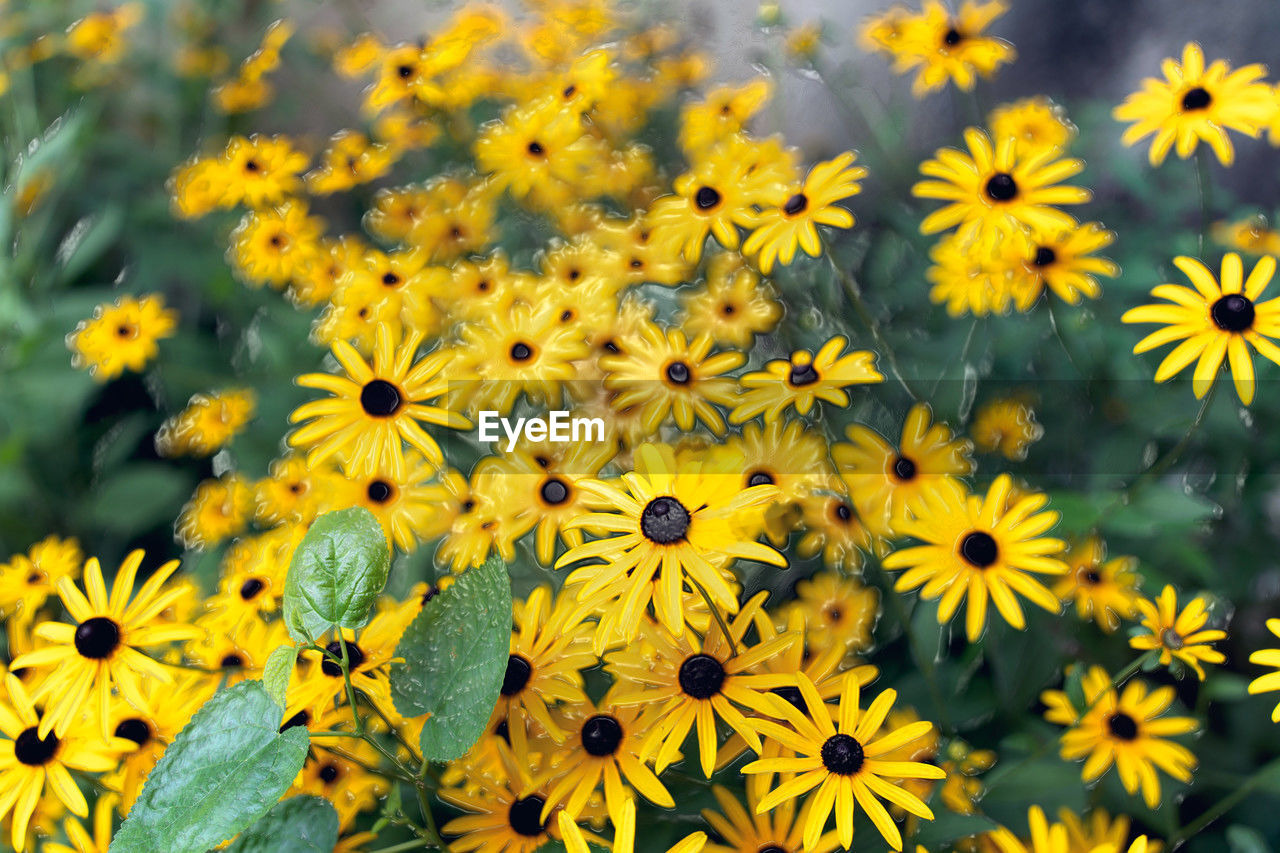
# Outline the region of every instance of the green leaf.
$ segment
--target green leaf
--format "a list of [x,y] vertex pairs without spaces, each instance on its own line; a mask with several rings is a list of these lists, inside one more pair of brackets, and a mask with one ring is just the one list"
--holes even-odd
[[86,521],[116,533],[133,534],[163,520],[172,518],[176,507],[181,507],[191,492],[191,482],[188,476],[175,468],[158,463],[136,463],[104,479],[100,485],[92,491],[84,505]]
[[264,666],[262,680],[265,690],[275,703],[283,710],[286,703],[286,696],[290,680],[297,658],[299,649],[292,645],[281,645],[271,652]]
[[283,606],[284,618],[291,637],[300,642],[317,640],[335,627],[357,629],[365,624],[374,601],[385,585],[390,567],[390,554],[383,529],[371,512],[362,506],[325,513],[314,522],[295,551],[286,579]]
[[995,829],[998,825],[991,819],[981,815],[961,815],[944,809],[935,808],[935,819],[931,821],[921,821],[919,833],[911,839],[911,845],[921,845],[927,850],[942,850],[955,841]]
[[202,853],[245,830],[263,817],[287,790],[304,763],[309,746],[308,730],[300,725],[279,733],[282,712],[259,681],[249,680],[215,694],[180,732],[150,774],[140,794],[110,846],[111,853]]
[[102,214],[83,218],[65,235],[56,252],[57,261],[62,265],[61,279],[63,283],[73,282],[89,268],[111,245],[119,236],[124,218],[122,209],[117,206],[107,207]]
[[338,816],[333,806],[326,800],[313,796],[295,796],[278,803],[262,818],[227,847],[225,853],[331,853],[338,840],[339,828]]
[[507,665],[512,624],[510,580],[505,565],[495,557],[481,566],[467,570],[447,589],[431,599],[405,631],[395,653],[404,662],[391,665],[391,693],[397,710],[406,717],[430,714],[423,727],[420,742],[425,759],[439,761],[458,759],[478,740],[496,703]]
[[1229,827],[1226,832],[1230,853],[1271,853],[1271,849],[1262,835],[1255,829],[1237,824]]

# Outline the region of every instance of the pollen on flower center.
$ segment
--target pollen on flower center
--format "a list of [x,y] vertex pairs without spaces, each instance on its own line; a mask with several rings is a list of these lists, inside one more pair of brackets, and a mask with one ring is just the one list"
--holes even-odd
[[671,382],[680,385],[684,385],[690,382],[692,375],[688,365],[683,362],[677,361],[669,365],[665,371],[667,379]]
[[896,478],[901,481],[908,481],[914,479],[917,473],[917,467],[914,461],[904,456],[899,455],[894,460],[892,466],[893,473]]
[[854,738],[847,734],[839,733],[828,738],[823,744],[821,751],[821,758],[824,765],[831,773],[842,775],[854,775],[862,768],[864,761],[864,753],[862,745]]
[[695,204],[699,209],[704,211],[709,210],[717,206],[721,200],[721,194],[713,188],[708,186],[702,186],[696,192],[694,198]]
[[109,658],[119,645],[121,637],[119,626],[108,617],[93,617],[78,624],[74,636],[74,644],[77,651],[82,657],[98,660]]
[[1107,725],[1111,734],[1120,740],[1129,741],[1135,740],[1138,735],[1138,729],[1136,721],[1128,714],[1124,712],[1116,712],[1107,718]]
[[14,756],[21,763],[28,766],[41,766],[52,760],[57,752],[61,741],[51,733],[42,739],[38,735],[37,726],[31,726],[22,731],[14,742]]
[[545,799],[537,794],[513,800],[508,813],[508,821],[511,828],[517,834],[528,837],[537,837],[544,832],[545,824],[541,818],[541,813],[545,803]]
[[509,697],[519,694],[527,685],[532,675],[532,667],[528,660],[518,654],[510,654],[501,689],[501,695]]
[[675,498],[667,496],[659,496],[648,503],[641,514],[640,525],[643,535],[657,544],[669,545],[684,539],[688,531],[691,518],[687,508]]
[[584,724],[581,731],[581,738],[584,749],[592,756],[601,757],[614,754],[622,741],[623,733],[621,726],[613,716],[601,714],[591,717]]
[[1198,86],[1189,90],[1183,95],[1182,102],[1182,109],[1185,111],[1191,111],[1202,110],[1208,107],[1212,101],[1212,97],[1208,91],[1202,87]]
[[1215,324],[1224,331],[1233,332],[1242,332],[1251,328],[1255,318],[1255,309],[1253,304],[1248,298],[1238,294],[1228,294],[1218,299],[1211,308],[1211,316]]
[[1001,172],[995,174],[987,181],[985,189],[986,195],[994,201],[1005,202],[1014,199],[1018,194],[1018,187],[1013,177],[1007,173]]
[[972,531],[962,539],[959,548],[960,555],[965,561],[978,568],[985,568],[995,563],[999,555],[998,545],[991,535],[982,531]]
[[400,389],[392,383],[382,379],[373,379],[363,386],[360,396],[360,402],[363,409],[367,414],[373,417],[389,417],[395,414],[401,408],[403,400]]
[[135,743],[139,748],[149,743],[153,736],[150,725],[144,720],[139,718],[128,718],[121,721],[115,728],[113,733],[115,737],[126,739]]
[[[335,640],[327,645],[325,650],[328,654],[322,661],[321,666],[322,672],[331,677],[341,677],[343,668],[335,661],[330,659],[328,655],[332,655],[341,660],[342,654],[342,644]],[[365,662],[366,657],[362,649],[354,642],[346,642],[348,669],[353,672]]]
[[719,693],[726,676],[722,663],[710,655],[699,653],[686,658],[682,663],[678,672],[678,682],[683,692],[694,699],[705,700]]

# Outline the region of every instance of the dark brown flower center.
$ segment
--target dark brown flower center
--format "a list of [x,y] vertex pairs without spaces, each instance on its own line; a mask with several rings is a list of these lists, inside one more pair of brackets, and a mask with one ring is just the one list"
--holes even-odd
[[792,364],[788,378],[791,385],[795,387],[800,387],[815,383],[819,380],[820,376],[810,361],[803,364]]
[[594,715],[584,723],[581,732],[581,738],[584,749],[591,755],[597,757],[602,757],[614,754],[618,748],[623,738],[623,731],[617,720],[612,715]]
[[1120,740],[1129,741],[1135,740],[1138,735],[1138,726],[1133,717],[1124,712],[1116,712],[1107,719],[1107,725],[1111,734]]
[[403,401],[400,389],[394,384],[382,379],[372,379],[362,387],[360,398],[360,402],[364,411],[371,417],[389,417],[395,414],[401,408]]
[[562,504],[569,498],[569,490],[566,484],[561,480],[557,478],[550,478],[542,484],[540,491],[540,495],[545,502],[552,505],[557,505]]
[[1212,101],[1212,97],[1209,92],[1202,87],[1195,87],[1186,92],[1183,96],[1182,101],[1182,109],[1185,111],[1191,111],[1202,110],[1208,107]]
[[684,539],[689,529],[691,517],[686,507],[678,500],[669,496],[659,496],[648,503],[642,512],[640,522],[641,531],[646,538],[659,545],[669,545]]
[[722,664],[719,660],[707,654],[700,653],[687,657],[678,670],[678,682],[683,692],[694,699],[703,700],[709,699],[719,693],[726,677],[726,673]]
[[97,660],[108,658],[120,644],[121,634],[117,623],[106,617],[93,617],[78,624],[74,636],[74,644],[77,651],[82,657]]
[[224,669],[239,669],[243,667],[245,662],[241,655],[233,652],[223,656],[219,662],[220,667]]
[[758,470],[750,473],[747,479],[748,486],[771,485],[775,483],[774,478],[768,471]]
[[369,483],[366,490],[367,496],[372,503],[383,504],[390,500],[394,494],[394,489],[392,485],[381,479],[376,479]]
[[529,661],[521,655],[510,654],[501,689],[501,695],[510,697],[518,694],[527,686],[532,674],[532,667]]
[[1018,193],[1018,187],[1013,177],[1007,173],[1000,172],[993,175],[988,181],[985,188],[987,196],[994,201],[1005,202],[1014,199]]
[[805,194],[801,193],[796,193],[788,198],[783,207],[783,212],[789,216],[795,216],[804,211],[808,205],[808,200]]
[[688,384],[691,379],[692,374],[687,364],[678,361],[671,364],[667,367],[665,372],[668,380],[673,383],[681,385]]
[[528,143],[527,150],[529,154],[536,157],[540,157],[545,155],[545,147],[539,142],[535,140]]
[[[321,663],[321,669],[324,674],[333,677],[342,677],[342,668],[338,662],[342,657],[342,644],[336,640],[327,645],[325,649],[327,653]],[[348,670],[353,673],[366,661],[366,655],[358,644],[352,641],[345,643],[347,656]],[[338,659],[336,660],[331,659],[330,655]]]
[[824,765],[831,773],[841,775],[854,775],[862,768],[864,761],[864,753],[862,745],[854,738],[848,734],[838,733],[828,738],[824,743],[821,749],[821,758]]
[[917,467],[914,461],[904,456],[898,455],[893,463],[892,468],[895,477],[901,481],[910,481],[917,475]]
[[509,809],[508,818],[510,827],[516,834],[527,837],[536,837],[544,834],[545,824],[541,817],[542,810],[545,804],[545,799],[538,795],[531,795],[513,801]]
[[950,27],[944,35],[943,42],[947,47],[954,47],[963,41],[964,37],[955,27]]
[[14,742],[14,756],[21,763],[28,766],[41,766],[50,762],[56,754],[60,745],[59,739],[51,733],[44,738],[38,736],[37,726],[31,726],[22,731]]
[[533,348],[524,342],[517,342],[510,347],[510,356],[514,361],[521,362],[529,360],[533,354]]
[[694,200],[697,207],[701,210],[705,211],[714,208],[721,202],[722,198],[721,194],[713,188],[708,186],[702,186],[695,193]]
[[262,579],[255,577],[250,577],[243,582],[239,590],[240,597],[245,601],[250,601],[256,597],[265,588],[265,584]]
[[1043,267],[1051,265],[1057,261],[1056,253],[1053,248],[1045,246],[1040,246],[1036,248],[1032,264],[1037,267]]
[[118,723],[113,732],[115,737],[129,740],[136,744],[139,748],[149,743],[153,737],[152,729],[146,721],[140,718],[127,718]]
[[960,543],[959,552],[962,558],[973,566],[979,568],[985,568],[995,563],[999,555],[998,545],[991,535],[982,531],[974,531],[967,534]]
[[1214,322],[1219,328],[1225,331],[1238,333],[1250,329],[1255,319],[1255,309],[1253,303],[1246,297],[1240,294],[1228,294],[1218,299],[1211,308],[1211,315]]

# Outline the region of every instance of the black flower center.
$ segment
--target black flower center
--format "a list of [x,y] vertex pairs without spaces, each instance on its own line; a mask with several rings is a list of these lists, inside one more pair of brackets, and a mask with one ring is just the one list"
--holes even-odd
[[381,280],[383,284],[388,287],[394,287],[403,282],[400,276],[393,272],[390,271],[383,274]]
[[853,516],[852,510],[849,504],[841,502],[835,506],[834,513],[837,518],[842,521],[847,522],[851,520]]
[[245,580],[240,587],[239,594],[242,599],[247,602],[256,597],[265,587],[264,581],[256,577],[252,577]]
[[431,584],[421,596],[421,604],[424,605],[441,592],[440,588],[437,585]]
[[279,729],[280,733],[298,726],[306,727],[310,721],[310,715],[308,711],[304,709],[299,711],[287,720],[283,722]]
[[543,833],[545,825],[541,818],[541,813],[545,803],[545,799],[537,794],[513,800],[509,810],[508,819],[511,829],[519,835],[527,837],[537,837]]
[[1053,248],[1045,246],[1039,246],[1036,249],[1032,263],[1036,267],[1043,267],[1051,265],[1056,261],[1056,253]]
[[780,687],[772,689],[770,692],[785,700],[804,713],[807,709],[801,693],[798,687],[789,685],[785,685]]
[[37,732],[38,726],[32,726],[21,732],[14,742],[14,755],[20,763],[30,766],[41,766],[53,759],[60,745],[59,739],[51,733],[44,738],[39,737]]
[[1083,570],[1080,574],[1081,578],[1087,585],[1096,585],[1100,583],[1102,579],[1101,575],[1096,569],[1090,568]]
[[756,853],[789,853],[789,851],[782,847],[775,844],[771,844],[761,847]]
[[898,455],[894,461],[892,467],[893,472],[896,478],[901,481],[910,481],[917,475],[917,467],[914,461],[904,456]]
[[1133,717],[1124,712],[1116,712],[1107,719],[1107,725],[1111,734],[1120,740],[1129,741],[1135,740],[1138,735],[1138,726]]
[[558,505],[563,503],[568,499],[569,491],[565,483],[561,480],[557,478],[551,478],[544,482],[540,489],[540,495],[545,502],[551,505]]
[[237,653],[229,653],[222,658],[219,663],[221,668],[228,669],[238,669],[243,667],[245,662],[242,656]]
[[119,627],[116,622],[106,617],[93,617],[78,624],[74,636],[74,644],[77,651],[82,657],[98,660],[108,658],[119,645],[121,636]]
[[528,344],[521,342],[517,342],[510,347],[510,356],[512,360],[519,362],[527,361],[533,356],[533,349]]
[[340,769],[334,764],[330,762],[321,767],[317,775],[326,784],[331,784],[337,779],[340,774]]
[[755,471],[750,473],[747,480],[748,486],[771,485],[775,483],[773,476],[769,473],[765,471]]
[[691,517],[686,507],[675,498],[667,496],[661,496],[651,500],[642,512],[640,522],[641,531],[649,540],[662,545],[669,545],[684,539],[689,528]]
[[123,323],[117,326],[116,332],[117,336],[122,339],[127,339],[135,337],[137,333],[137,328],[130,324]]
[[391,499],[394,493],[393,487],[385,481],[379,479],[371,481],[366,490],[368,499],[375,503],[380,504],[384,503]]
[[1179,650],[1184,647],[1185,641],[1181,634],[1172,628],[1167,628],[1161,634],[1161,642],[1167,648],[1173,650]]
[[943,41],[946,46],[953,47],[959,44],[965,38],[956,28],[952,27],[944,34]]
[[[328,656],[332,655],[341,661],[342,655],[342,644],[336,640],[327,644],[326,649],[327,654],[320,665],[323,673],[331,677],[342,677],[342,669],[339,663]],[[366,661],[366,655],[356,642],[346,642],[346,647],[348,666],[349,671],[354,672]]]
[[244,162],[244,169],[251,173],[256,173],[262,168],[255,158],[250,158]]
[[803,364],[792,364],[790,370],[788,379],[790,384],[795,387],[800,387],[815,383],[819,380],[820,376],[810,361]]
[[539,157],[545,155],[545,147],[539,142],[535,140],[528,143],[527,148],[528,154]]
[[677,361],[669,364],[665,371],[667,377],[670,382],[681,385],[688,384],[691,378],[691,372],[687,364],[683,362]]
[[360,402],[363,409],[367,414],[373,417],[389,417],[395,414],[400,408],[402,404],[402,396],[399,388],[392,383],[381,379],[373,379],[363,386],[360,396]]
[[1211,315],[1214,322],[1220,329],[1230,332],[1242,332],[1251,328],[1255,318],[1255,309],[1253,303],[1245,296],[1238,294],[1228,294],[1218,299],[1211,308]]
[[985,568],[995,563],[999,555],[998,545],[991,535],[982,531],[974,531],[967,534],[960,543],[959,552],[962,558],[972,565],[978,568]]
[[783,207],[783,212],[789,216],[795,216],[807,209],[808,200],[804,193],[796,193],[788,198]]
[[715,207],[721,202],[722,198],[721,194],[713,188],[708,186],[702,186],[695,193],[694,200],[697,207],[701,210],[709,210]]
[[527,686],[532,674],[532,667],[529,661],[522,656],[515,654],[510,654],[501,689],[501,695],[510,697],[518,694]]
[[509,745],[511,744],[508,720],[503,719],[494,728],[493,732],[494,736],[501,738],[503,740]]
[[618,748],[623,737],[623,731],[620,725],[614,717],[602,714],[591,717],[584,724],[581,731],[581,738],[584,749],[592,756],[601,757],[614,754]]
[[114,736],[132,741],[139,747],[145,746],[153,737],[151,726],[144,720],[139,718],[127,718],[118,723],[114,730]]
[[705,700],[719,693],[726,676],[722,663],[718,659],[706,654],[701,653],[688,657],[681,665],[678,672],[678,681],[683,692],[694,699]]
[[398,65],[396,69],[399,78],[406,79],[412,75],[413,71],[413,67],[406,64]]
[[853,775],[860,770],[864,762],[864,753],[862,745],[854,738],[847,734],[839,733],[828,738],[824,743],[821,749],[821,758],[824,765],[831,773],[842,775]]
[[1182,109],[1185,111],[1192,111],[1205,109],[1212,103],[1212,97],[1209,92],[1202,87],[1195,87],[1186,92],[1182,99]]
[[1011,175],[1001,172],[994,175],[988,180],[985,190],[988,197],[994,201],[1003,202],[1011,200],[1018,195],[1018,186]]

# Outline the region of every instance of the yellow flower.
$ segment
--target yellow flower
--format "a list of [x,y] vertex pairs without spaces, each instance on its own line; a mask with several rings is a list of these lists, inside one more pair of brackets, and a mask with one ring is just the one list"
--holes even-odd
[[252,488],[242,475],[231,473],[219,478],[206,480],[199,484],[193,496],[181,510],[175,528],[176,537],[187,549],[204,550],[210,548],[243,531],[253,515],[254,500]]
[[265,137],[254,135],[250,137],[232,136],[221,157],[226,190],[221,200],[221,206],[228,207],[243,203],[254,209],[280,204],[303,188],[298,175],[307,165],[307,156],[294,148],[287,136]]
[[1207,644],[1227,638],[1227,632],[1216,629],[1203,630],[1209,619],[1204,599],[1195,596],[1179,613],[1174,587],[1166,585],[1155,602],[1139,597],[1135,605],[1142,617],[1142,627],[1149,633],[1133,636],[1130,641],[1131,648],[1146,650],[1160,650],[1160,663],[1168,667],[1175,658],[1188,666],[1203,680],[1205,675],[1201,662],[1217,664],[1225,662],[1225,656]]
[[[634,853],[636,822],[634,798],[628,795],[625,800],[620,820],[615,823],[615,832],[610,847],[612,853]],[[562,810],[557,817],[559,828],[568,853],[590,853],[591,849],[583,832],[578,825]],[[707,841],[707,834],[701,831],[688,834],[674,845],[667,849],[666,853],[701,853]]]
[[1013,137],[999,137],[994,144],[984,131],[971,127],[963,133],[969,154],[950,148],[939,149],[935,158],[922,163],[919,171],[929,179],[915,183],[912,189],[913,196],[947,201],[947,205],[926,217],[919,227],[922,233],[929,235],[961,224],[961,233],[970,235],[980,227],[996,227],[1014,231],[1021,227],[1046,230],[1072,226],[1075,220],[1052,205],[1077,204],[1089,201],[1092,195],[1088,190],[1059,184],[1085,168],[1082,160],[1061,157],[1057,148],[1026,149]]
[[[1000,853],[1070,853],[1069,842],[1066,826],[1059,824],[1049,824],[1041,806],[1031,806],[1028,812],[1028,821],[1030,833],[1029,845],[1020,840],[1007,827],[1000,827],[992,832],[990,836]],[[1101,853],[1115,853],[1109,848],[1103,848]],[[1090,853],[1099,853],[1091,849]]]
[[[880,43],[895,57],[894,70],[899,73],[917,72],[911,88],[917,98],[942,88],[949,79],[964,91],[972,90],[978,77],[991,77],[1001,65],[1012,62],[1017,54],[1008,42],[983,34],[987,27],[1009,8],[999,0],[984,2],[965,0],[954,15],[938,0],[927,0],[921,14],[892,17],[879,26]],[[896,36],[889,36],[896,24]]]
[[947,490],[928,495],[918,515],[898,523],[897,530],[926,544],[896,550],[882,561],[888,570],[907,569],[894,586],[899,591],[922,587],[921,594],[925,599],[941,598],[937,617],[941,625],[951,618],[967,595],[966,632],[971,643],[979,638],[986,623],[989,597],[1006,622],[1022,631],[1026,621],[1015,592],[1054,614],[1062,608],[1057,596],[1031,576],[1035,574],[1064,575],[1068,567],[1054,556],[1065,548],[1063,540],[1042,536],[1058,521],[1059,513],[1044,510],[1048,496],[1030,493],[1008,506],[1013,486],[1010,476],[1002,474],[994,481],[985,497]]
[[884,755],[924,737],[933,727],[929,721],[920,721],[880,734],[897,695],[891,688],[880,693],[865,711],[860,708],[860,686],[858,678],[846,677],[835,719],[809,679],[802,673],[797,675],[799,689],[808,710],[807,715],[786,700],[770,695],[765,698],[771,714],[790,723],[790,728],[766,720],[756,723],[762,734],[795,751],[795,757],[762,758],[741,768],[744,774],[765,773],[785,774],[779,785],[757,803],[756,814],[761,814],[817,788],[809,797],[814,801],[805,821],[803,841],[806,850],[815,848],[834,809],[840,846],[849,849],[853,843],[855,803],[860,806],[892,849],[902,850],[902,835],[879,798],[883,799],[919,817],[933,820],[933,812],[917,797],[889,781],[903,779],[942,779],[946,774],[938,767],[918,762],[885,760]]
[[875,355],[868,351],[854,351],[846,355],[841,355],[848,342],[844,336],[835,336],[823,344],[815,355],[806,350],[796,350],[789,359],[770,360],[763,371],[747,373],[739,379],[745,390],[729,418],[731,423],[739,424],[762,414],[766,423],[779,419],[786,408],[793,407],[799,415],[807,415],[819,399],[843,407],[850,405],[850,396],[844,389],[850,385],[882,382],[884,377],[874,367]]
[[978,450],[990,453],[998,452],[1007,458],[1015,461],[1025,459],[1030,446],[1043,436],[1043,427],[1036,421],[1033,409],[1025,401],[1010,398],[993,400],[980,407],[970,427],[970,433]]
[[124,33],[138,24],[143,19],[144,9],[143,3],[131,2],[121,5],[110,12],[94,12],[75,22],[67,31],[66,42],[68,52],[79,59],[90,60],[105,64],[117,63],[124,56],[129,46],[123,38]]
[[707,853],[745,853],[802,851],[806,853],[829,853],[840,844],[837,832],[833,830],[822,835],[814,847],[803,846],[804,828],[817,799],[809,796],[798,809],[795,800],[787,800],[765,814],[755,814],[755,807],[767,792],[768,776],[756,773],[746,779],[746,807],[723,786],[714,784],[711,791],[719,806],[719,812],[703,808],[702,815],[723,842],[707,845]]
[[295,380],[301,386],[329,391],[333,398],[309,402],[294,410],[290,417],[291,422],[310,421],[287,436],[290,446],[308,447],[307,462],[310,467],[339,454],[361,471],[369,472],[384,468],[397,480],[406,477],[404,441],[418,450],[434,465],[444,462],[438,443],[423,428],[423,423],[465,429],[470,423],[459,414],[428,403],[446,392],[448,383],[439,375],[445,366],[445,355],[439,352],[414,360],[424,335],[409,331],[397,345],[383,329],[378,330],[371,364],[362,359],[354,347],[344,341],[335,341],[331,351],[348,375],[304,374]]
[[1005,241],[1001,245],[1005,252],[1004,262],[1010,265],[1013,275],[1010,284],[1012,297],[1017,310],[1027,312],[1047,289],[1068,304],[1079,304],[1083,296],[1094,300],[1102,294],[1096,276],[1116,277],[1120,272],[1119,266],[1107,258],[1094,257],[1093,253],[1115,242],[1115,234],[1096,222],[1078,224],[1073,222],[1070,226],[1026,233]]
[[65,340],[72,353],[73,366],[87,369],[96,380],[105,381],[115,378],[127,370],[139,373],[158,352],[157,340],[173,336],[178,320],[178,313],[165,307],[164,298],[158,294],[150,294],[138,299],[128,296],[119,297],[114,304],[104,303],[97,306],[91,318],[80,322]]
[[741,349],[750,349],[756,335],[767,334],[775,328],[782,316],[782,307],[771,287],[761,282],[757,274],[747,268],[730,253],[718,253],[710,260],[707,280],[702,287],[681,292],[678,297],[685,315],[682,326],[691,336],[709,334],[716,342]]
[[396,159],[396,151],[389,145],[371,142],[361,131],[344,130],[335,135],[330,141],[329,147],[320,155],[318,166],[306,174],[307,190],[314,195],[323,195],[349,190],[361,184],[376,180],[389,172]]
[[[78,541],[73,538],[62,539],[51,535],[31,546],[26,554],[14,554],[7,563],[0,564],[0,614],[11,620],[30,623],[48,598],[54,594],[61,577],[77,578],[83,559]],[[11,655],[17,650],[11,649]]]
[[1035,96],[999,106],[989,113],[988,125],[996,138],[1014,137],[1027,148],[1038,148],[1053,147],[1065,149],[1076,135],[1077,130],[1067,117],[1064,109],[1045,96]]
[[293,200],[246,214],[232,234],[229,255],[235,271],[254,288],[266,284],[280,289],[302,272],[319,251],[319,239],[323,230],[323,221],[309,215],[305,202]]
[[1142,339],[1134,348],[1135,355],[1175,341],[1182,341],[1164,359],[1155,373],[1155,382],[1164,382],[1198,359],[1193,378],[1193,393],[1202,399],[1216,378],[1224,359],[1228,361],[1239,399],[1247,406],[1253,400],[1256,382],[1249,344],[1271,361],[1280,364],[1280,349],[1270,340],[1280,336],[1280,299],[1258,302],[1275,274],[1276,258],[1269,256],[1261,258],[1245,280],[1241,256],[1230,252],[1223,257],[1220,283],[1202,262],[1182,255],[1173,261],[1195,287],[1165,283],[1154,288],[1150,293],[1173,304],[1150,304],[1128,310],[1122,317],[1124,323],[1158,323],[1165,326]]
[[108,593],[98,559],[92,556],[83,567],[87,599],[67,576],[58,582],[59,597],[74,623],[43,622],[35,628],[35,636],[50,642],[48,646],[20,655],[11,664],[11,669],[30,667],[38,669],[40,680],[32,695],[36,701],[44,700],[45,708],[38,735],[44,738],[51,732],[59,738],[88,710],[96,716],[106,736],[112,684],[135,707],[146,709],[149,705],[141,685],[146,676],[171,684],[172,676],[163,665],[138,650],[198,637],[202,631],[192,626],[163,621],[162,612],[187,593],[183,588],[164,589],[164,584],[180,564],[174,559],[157,569],[134,596],[133,585],[144,553],[136,549],[125,558]]
[[1053,586],[1054,593],[1067,603],[1074,601],[1079,618],[1083,620],[1091,618],[1105,631],[1110,633],[1118,627],[1121,619],[1133,618],[1140,595],[1136,589],[1139,579],[1136,569],[1137,561],[1131,557],[1121,557],[1105,560],[1105,547],[1099,538],[1092,536],[1077,544],[1062,557],[1071,570]]
[[814,258],[822,254],[822,248],[816,226],[820,224],[847,229],[854,225],[854,216],[836,203],[859,193],[862,189],[857,182],[867,174],[865,167],[852,167],[856,155],[846,152],[832,160],[816,164],[801,184],[777,199],[777,203],[766,207],[759,215],[755,228],[742,245],[742,254],[755,255],[761,274],[771,274],[775,261],[788,266],[794,258],[798,247]]
[[833,573],[821,573],[795,583],[795,601],[788,603],[787,610],[802,613],[809,650],[816,654],[824,648],[839,647],[843,653],[869,650],[872,644],[871,634],[880,613],[879,591],[852,578],[845,578]]
[[656,199],[649,208],[646,218],[657,244],[677,247],[687,261],[694,264],[701,258],[707,235],[713,235],[722,247],[732,250],[739,248],[739,226],[749,229],[754,228],[760,219],[753,206],[759,200],[751,193],[752,185],[748,178],[748,165],[741,157],[742,149],[733,143],[735,138],[731,137],[717,145],[673,183],[675,194]]
[[[1248,687],[1249,694],[1254,695],[1261,693],[1280,690],[1280,671],[1263,674],[1252,680]],[[1280,670],[1280,649],[1261,649],[1252,653],[1249,658],[1249,662],[1256,665],[1272,667]],[[1280,637],[1280,619],[1267,619],[1266,625],[1268,630],[1276,637]],[[1272,722],[1280,722],[1280,703],[1272,711]]]
[[1172,58],[1165,58],[1161,65],[1165,80],[1146,78],[1142,90],[1134,93],[1112,111],[1117,121],[1132,122],[1121,137],[1122,143],[1130,147],[1148,135],[1156,134],[1148,154],[1152,166],[1161,164],[1172,147],[1183,160],[1192,155],[1200,140],[1211,146],[1222,165],[1230,166],[1234,160],[1234,150],[1227,129],[1256,138],[1270,122],[1276,111],[1271,88],[1260,79],[1267,73],[1264,65],[1252,64],[1233,71],[1225,60],[1216,60],[1206,68],[1202,49],[1194,42],[1188,42],[1183,49],[1181,64]]
[[155,441],[157,452],[164,456],[175,456],[185,454],[196,456],[209,456],[226,446],[255,417],[256,395],[251,389],[241,388],[193,395],[182,411],[166,420],[157,433]]
[[772,93],[772,83],[766,79],[759,79],[737,87],[720,87],[709,92],[704,101],[688,105],[682,111],[680,119],[679,143],[686,154],[692,157],[702,157],[718,143],[743,130],[746,123],[764,107]]
[[1280,255],[1280,232],[1270,226],[1265,216],[1258,215],[1250,218],[1230,223],[1220,221],[1214,223],[1211,229],[1212,238],[1219,244],[1241,252],[1258,255]]
[[1162,716],[1176,698],[1174,688],[1165,686],[1150,692],[1140,680],[1131,680],[1120,694],[1103,667],[1093,666],[1083,678],[1084,709],[1075,709],[1062,691],[1046,691],[1040,699],[1052,709],[1058,708],[1061,712],[1045,718],[1069,727],[1061,738],[1061,756],[1067,760],[1085,759],[1081,776],[1086,784],[1095,781],[1115,763],[1124,787],[1131,794],[1141,792],[1148,808],[1156,808],[1160,800],[1160,785],[1155,771],[1157,767],[1182,782],[1189,782],[1197,760],[1188,749],[1166,738],[1194,731],[1200,724],[1192,717]]

